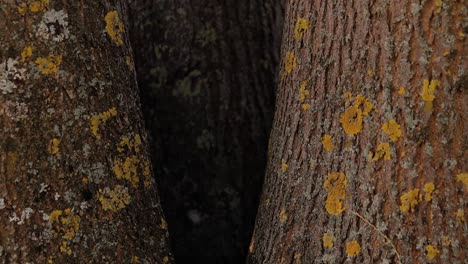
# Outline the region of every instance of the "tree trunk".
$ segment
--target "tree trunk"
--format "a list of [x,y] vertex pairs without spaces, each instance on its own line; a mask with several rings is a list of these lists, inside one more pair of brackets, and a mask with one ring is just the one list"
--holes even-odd
[[132,31],[131,39],[134,49],[138,80],[142,90],[145,118],[153,136],[153,144],[161,147],[156,149],[154,162],[161,188],[161,199],[167,215],[176,259],[180,263],[239,263],[245,260],[266,164],[267,141],[273,116],[275,76],[278,62],[282,15],[281,0],[254,1],[174,0],[133,1],[130,7]]
[[170,263],[167,227],[162,214],[151,168],[132,59],[126,26],[126,6],[119,1],[56,1],[43,0],[39,1],[3,1],[0,7],[0,114],[0,263]]
[[466,196],[468,191],[467,136],[467,90],[466,25],[467,10],[463,1],[361,1],[291,1],[287,4],[282,51],[283,58],[276,110],[269,146],[269,157],[264,188],[248,259],[248,263],[464,263],[467,252]]

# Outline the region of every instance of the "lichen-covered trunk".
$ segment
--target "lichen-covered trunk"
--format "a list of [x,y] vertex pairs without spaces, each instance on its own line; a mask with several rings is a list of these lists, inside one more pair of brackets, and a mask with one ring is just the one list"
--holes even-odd
[[134,50],[138,80],[142,90],[145,117],[153,136],[154,152],[154,161],[161,192],[161,200],[167,216],[176,260],[181,263],[241,263],[245,258],[253,226],[265,168],[268,137],[273,117],[274,94],[282,21],[282,0],[255,1],[177,0],[147,0],[143,1],[132,1],[130,8],[131,39]]
[[468,245],[466,216],[468,184],[467,142],[467,69],[466,46],[467,10],[464,1],[350,1],[300,0],[287,3],[282,48],[283,60],[274,122],[269,147],[269,157],[264,188],[248,259],[251,263],[465,263]]
[[168,250],[167,226],[163,217],[148,155],[147,138],[144,128],[126,25],[126,6],[119,1],[40,0],[36,1],[2,1],[0,7],[0,263],[167,263],[171,260]]

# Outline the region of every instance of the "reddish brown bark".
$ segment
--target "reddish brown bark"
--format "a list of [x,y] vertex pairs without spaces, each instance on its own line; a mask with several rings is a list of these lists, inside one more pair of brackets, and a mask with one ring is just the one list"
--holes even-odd
[[250,263],[464,263],[467,250],[466,200],[467,190],[467,126],[466,25],[467,9],[462,1],[290,1],[286,9],[286,21],[282,48],[283,66],[277,101],[277,107],[269,147],[269,161],[261,203],[248,259]]

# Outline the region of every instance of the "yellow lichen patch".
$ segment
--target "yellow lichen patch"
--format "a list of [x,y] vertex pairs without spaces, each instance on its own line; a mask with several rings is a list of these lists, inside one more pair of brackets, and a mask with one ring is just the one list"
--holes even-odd
[[26,60],[27,59],[31,57],[32,55],[32,47],[30,46],[26,46],[28,47],[25,47],[21,53],[21,61],[24,63]]
[[139,179],[137,172],[139,163],[139,158],[135,155],[131,155],[133,156],[129,156],[122,160],[123,159],[116,158],[114,161],[113,171],[118,179],[123,179],[127,180],[131,183],[134,188],[138,187]]
[[332,248],[334,244],[334,235],[328,232],[326,233],[324,233],[322,239],[324,249],[325,248]]
[[383,124],[382,129],[385,133],[389,135],[390,139],[395,142],[395,141],[399,140],[398,139],[401,135],[401,129],[399,124],[393,119],[392,119],[387,122]]
[[421,201],[421,198],[419,193],[420,189],[419,191],[418,187],[407,192],[400,196],[401,205],[400,206],[400,210],[403,212],[408,212],[411,208],[411,211],[413,211],[415,206]]
[[279,216],[280,223],[283,224],[286,222],[288,217],[286,212],[284,208],[283,207],[280,211]]
[[287,73],[290,73],[293,69],[297,67],[297,61],[295,55],[291,52],[289,50],[286,54],[285,61],[285,69]]
[[295,29],[294,34],[295,32],[295,39],[298,40],[302,39],[304,32],[304,31],[308,29],[310,25],[310,22],[306,19],[302,18],[298,18],[296,22]]
[[146,188],[150,187],[152,183],[151,180],[151,171],[150,162],[147,160],[145,160],[143,166],[144,185],[145,189]]
[[332,141],[332,139],[331,135],[327,134],[325,134],[322,138],[322,142],[323,146],[328,152],[332,152],[335,147]]
[[360,109],[355,105],[354,105],[350,107],[341,115],[340,120],[340,122],[346,134],[350,135],[354,135],[359,133],[362,129],[363,125],[363,121],[362,110]]
[[48,151],[49,153],[54,155],[58,153],[59,149],[60,139],[56,138],[54,138],[50,140],[48,146]]
[[460,182],[464,184],[465,185],[465,189],[467,189],[468,191],[468,173],[460,173],[456,175],[456,178],[457,182]]
[[304,111],[306,111],[310,109],[310,104],[306,103],[302,103],[304,104],[301,104],[301,109]]
[[59,66],[61,65],[62,61],[62,56],[60,55],[50,55],[46,57],[38,57],[35,62],[37,65],[38,69],[42,74],[46,75],[53,74],[57,74],[59,70]]
[[300,100],[303,101],[306,99],[307,99],[310,94],[309,90],[307,89],[306,88],[308,83],[306,82],[308,81],[303,81],[300,86],[299,90]]
[[398,94],[401,95],[405,95],[406,94],[406,90],[405,87],[400,87],[398,91]]
[[126,207],[131,202],[131,198],[128,192],[128,188],[118,185],[116,185],[113,190],[107,187],[104,190],[100,189],[98,193],[98,198],[104,210],[110,210],[114,212],[118,211]]
[[90,122],[90,129],[92,133],[97,139],[101,139],[101,137],[99,133],[99,127],[101,123],[105,124],[108,120],[110,117],[114,117],[117,115],[117,111],[116,107],[113,107],[109,109],[109,110],[96,115],[94,115],[89,118]]
[[133,256],[132,259],[132,264],[136,264],[141,262],[139,262],[139,257],[137,256]]
[[463,224],[461,223],[465,222],[464,212],[463,209],[459,209],[454,213],[455,219],[456,217],[457,223],[458,225]]
[[286,172],[287,168],[288,170],[288,165],[283,159],[281,165],[281,170],[283,173]]
[[[340,117],[340,122],[346,134],[350,135],[354,135],[360,133],[363,127],[363,117],[368,115],[374,107],[372,103],[365,97],[360,94],[358,94],[355,99],[355,101],[353,105],[346,109],[344,113]],[[351,96],[350,92],[347,96]]]
[[166,255],[163,259],[163,264],[169,263],[169,257],[167,256]]
[[380,160],[383,156],[384,160],[390,160],[391,158],[391,154],[390,147],[389,143],[381,143],[377,146],[375,154],[373,158],[374,162]]
[[29,11],[33,13],[38,12],[43,12],[47,11],[49,4],[50,1],[48,0],[42,0],[38,1],[34,1],[30,3],[29,4],[25,3],[20,4],[18,8],[18,12],[22,15],[24,15],[27,11],[29,8]]
[[368,115],[372,110],[374,107],[372,103],[367,99],[364,102],[364,107],[363,112],[362,112],[364,116],[368,116]]
[[440,13],[442,9],[442,0],[436,0],[435,3],[436,9],[436,13]]
[[348,242],[346,242],[346,252],[348,256],[353,257],[359,254],[361,250],[361,247],[359,243],[355,240]]
[[429,260],[433,260],[436,256],[440,254],[440,251],[432,245],[427,245],[425,249],[426,249],[426,254]]
[[106,26],[106,30],[111,39],[119,46],[123,44],[123,39],[122,35],[125,31],[124,26],[120,19],[117,11],[111,11],[106,14],[105,18]]
[[76,236],[76,232],[78,232],[80,227],[80,216],[73,213],[71,209],[69,208],[62,210],[54,210],[49,216],[49,222],[54,226],[54,230],[56,234],[61,235],[62,241],[60,248],[60,252],[65,253],[70,256],[72,252],[70,245],[72,239]]
[[43,12],[47,11],[48,6],[49,4],[49,0],[42,0],[40,1],[34,1],[29,4],[29,10],[34,13],[35,12],[39,12],[39,11]]
[[132,150],[133,149],[137,154],[140,150],[140,147],[142,143],[141,138],[139,134],[135,134],[133,141],[127,137],[124,136],[119,143],[117,150],[122,153],[125,149],[126,146],[128,150]]
[[347,180],[345,174],[340,172],[332,172],[334,173],[329,173],[327,178],[325,182],[324,181],[324,186],[327,192],[327,198],[325,203],[325,207],[328,213],[333,215],[337,215],[341,214],[344,210],[342,199],[343,201],[345,198],[345,193],[347,184]]
[[445,246],[450,246],[451,244],[451,239],[447,236],[443,236],[442,239],[442,245]]
[[350,92],[345,92],[344,94],[345,102],[350,102],[352,99],[352,93]]
[[82,180],[83,183],[86,184],[90,181],[89,180],[87,177],[83,177]]
[[424,81],[423,79],[423,84],[421,94],[422,99],[425,103],[425,110],[428,111],[432,110],[432,105],[433,101],[435,98],[435,89],[442,84],[439,80],[431,80],[430,83],[428,79],[425,79]]
[[432,199],[432,194],[435,189],[435,187],[434,183],[431,182],[424,184],[425,200],[426,202],[430,202]]
[[168,229],[168,225],[165,219],[163,218],[161,218],[161,222],[160,227],[161,229],[166,230]]

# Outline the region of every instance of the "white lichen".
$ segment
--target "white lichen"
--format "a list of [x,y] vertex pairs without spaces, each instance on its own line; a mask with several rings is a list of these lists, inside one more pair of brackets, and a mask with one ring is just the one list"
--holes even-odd
[[18,66],[19,65],[18,58],[14,59],[8,57],[8,60],[0,63],[0,91],[4,94],[11,93],[16,87],[15,81],[20,80],[25,80],[25,75],[26,69]]
[[64,39],[68,39],[70,34],[68,27],[68,21],[67,23],[68,15],[62,10],[56,11],[53,9],[46,12],[43,16],[41,21],[35,28],[36,36],[47,40],[51,40],[57,42],[63,41]]
[[5,203],[4,198],[0,198],[0,210],[5,208]]

